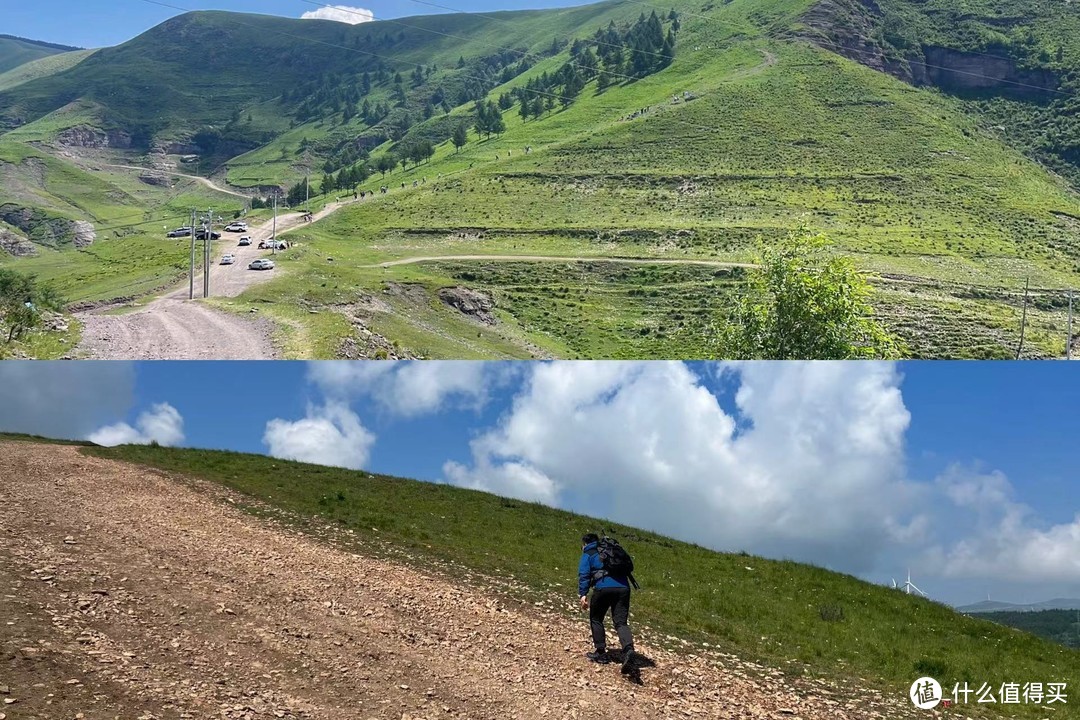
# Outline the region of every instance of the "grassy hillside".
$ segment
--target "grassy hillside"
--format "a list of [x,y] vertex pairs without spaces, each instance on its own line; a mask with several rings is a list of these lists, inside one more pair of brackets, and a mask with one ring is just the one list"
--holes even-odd
[[[716,263],[749,261],[761,246],[802,227],[824,232],[874,278],[876,311],[919,357],[1005,358],[1017,353],[1025,282],[1035,289],[1028,311],[1023,357],[1063,356],[1068,288],[1080,285],[1080,196],[1068,177],[1073,118],[1064,96],[1080,58],[1063,32],[1078,14],[1072,6],[1055,9],[1056,27],[1037,20],[1014,0],[976,0],[959,16],[947,3],[886,0],[878,7],[851,0],[740,0],[704,6],[677,0],[670,7],[617,2],[543,11],[421,17],[356,25],[215,12],[181,15],[118,47],[100,50],[74,67],[0,91],[0,146],[27,147],[66,163],[79,154],[135,165],[198,154],[183,171],[209,173],[241,187],[288,186],[310,175],[317,206],[359,190],[391,189],[293,233],[297,248],[281,256],[275,280],[223,305],[241,311],[257,305],[295,329],[296,356],[334,357],[373,334],[387,339],[360,350],[361,357],[384,351],[386,343],[424,357],[698,357],[714,355],[713,328],[739,286],[739,273]],[[82,166],[121,192],[67,188],[38,193],[35,162],[7,163],[7,185],[52,212],[89,218],[100,199],[126,206],[134,176]],[[440,298],[440,291],[461,284],[495,304],[488,323],[461,313]],[[638,18],[675,42],[667,61],[640,71],[663,52],[641,51],[633,34]],[[501,107],[502,131],[479,134],[477,100]],[[600,262],[603,258],[706,260],[715,264],[634,266]],[[1007,39],[1009,62],[967,72],[964,63],[992,52]],[[148,212],[185,211],[181,199],[150,194],[137,197]],[[173,260],[146,253],[147,277],[169,277]],[[964,90],[957,79],[999,74],[997,85]],[[1009,76],[1043,84],[1027,95],[1010,92]],[[433,154],[419,164],[407,160],[410,149],[429,143]],[[461,124],[470,130],[460,151],[449,139]],[[71,149],[89,134],[108,149]],[[1022,126],[1057,139],[1044,148]],[[380,262],[436,258],[383,269]],[[325,172],[338,187],[320,197]],[[108,280],[86,295],[109,296]],[[502,255],[486,261],[443,256]],[[388,172],[373,171],[380,161],[396,162]]]
[[0,73],[4,73],[23,64],[61,53],[77,50],[76,48],[37,41],[4,34],[0,34]]
[[68,69],[74,66],[95,52],[94,50],[74,50],[50,55],[24,63],[4,72],[0,73],[0,92],[39,78],[50,76]]
[[[930,673],[950,689],[955,682],[998,684],[1020,678],[1062,682],[1080,676],[1080,654],[1036,637],[954,612],[945,606],[811,566],[738,554],[718,553],[643,531],[557,510],[457,488],[227,452],[138,447],[87,450],[98,456],[130,461],[219,483],[251,497],[251,512],[285,511],[300,528],[321,534],[318,520],[336,524],[363,549],[401,551],[427,568],[446,562],[464,571],[502,578],[509,576],[533,589],[527,600],[546,601],[563,608],[574,600],[578,539],[585,530],[607,528],[628,546],[640,568],[641,591],[635,597],[634,622],[649,629],[650,643],[665,643],[668,635],[686,652],[718,650],[767,663],[791,675],[846,680],[859,678],[895,696],[905,697],[914,678]],[[1010,706],[1007,713],[985,706],[967,706],[963,712],[986,717],[1043,717],[1035,706]]]
[[1080,650],[1080,616],[1075,610],[1042,610],[1044,611],[1012,612],[1005,611],[999,612],[980,613],[979,617],[1038,636],[1074,649]]

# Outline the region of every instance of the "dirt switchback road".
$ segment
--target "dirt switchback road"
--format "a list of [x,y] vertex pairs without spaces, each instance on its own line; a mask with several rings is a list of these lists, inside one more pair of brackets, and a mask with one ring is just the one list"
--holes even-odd
[[10,718],[201,718],[421,719],[518,720],[578,718],[800,718],[807,720],[905,717],[901,704],[886,708],[871,695],[836,700],[785,686],[778,673],[751,681],[747,666],[727,656],[722,667],[701,657],[681,659],[639,643],[658,665],[641,670],[643,686],[622,679],[616,666],[594,666],[585,660],[587,628],[551,610],[502,602],[495,593],[340,549],[232,506],[240,497],[213,485],[176,479],[132,465],[86,457],[71,447],[0,441],[0,683],[14,703],[0,708]]

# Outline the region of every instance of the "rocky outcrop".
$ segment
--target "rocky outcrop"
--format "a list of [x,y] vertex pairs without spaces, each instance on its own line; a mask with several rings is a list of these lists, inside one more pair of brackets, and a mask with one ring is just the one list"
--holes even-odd
[[144,183],[149,185],[163,187],[171,187],[171,182],[169,178],[164,175],[153,173],[144,173],[139,176],[139,180]]
[[0,220],[25,234],[28,240],[32,243],[56,248],[66,244],[73,244],[77,247],[85,247],[91,244],[96,238],[94,227],[91,223],[84,221],[75,221],[65,218],[50,216],[43,209],[20,206],[10,203],[0,205]]
[[802,17],[805,30],[799,33],[801,37],[868,67],[891,75],[917,86],[933,86],[952,93],[989,93],[1036,100],[1052,99],[1061,79],[1052,71],[1038,68],[1022,69],[1018,61],[1001,53],[991,54],[974,53],[931,44],[905,47],[900,51],[881,39],[885,17],[882,9],[875,0],[819,0]]
[[96,233],[92,223],[85,221],[74,221],[72,224],[72,231],[74,236],[73,243],[78,248],[83,248],[92,244],[96,238]]
[[493,325],[497,323],[497,319],[493,313],[495,306],[494,301],[486,295],[477,291],[463,287],[451,287],[438,290],[438,297],[446,304],[462,313],[488,325]]
[[24,257],[33,256],[37,254],[36,246],[26,238],[6,228],[0,228],[0,250],[17,257]]
[[1015,61],[1003,57],[968,53],[944,47],[923,46],[924,64],[912,63],[912,73],[916,85],[930,85],[952,92],[965,92],[993,90],[1007,94],[1035,99],[1042,99],[1050,96],[1059,84],[1059,79],[1052,71],[1040,69],[1024,70],[1019,68]]
[[127,133],[120,131],[107,131],[84,125],[79,125],[60,132],[57,136],[57,141],[62,145],[71,147],[94,148],[105,148],[128,149],[132,148],[132,137]]

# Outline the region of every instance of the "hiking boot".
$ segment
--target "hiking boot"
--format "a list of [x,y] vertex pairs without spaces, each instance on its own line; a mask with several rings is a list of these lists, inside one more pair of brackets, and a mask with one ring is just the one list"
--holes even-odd
[[602,650],[586,653],[586,658],[595,663],[606,664],[610,662],[610,660],[606,651]]
[[624,650],[621,668],[621,674],[630,674],[634,669],[634,665],[635,653],[632,647]]

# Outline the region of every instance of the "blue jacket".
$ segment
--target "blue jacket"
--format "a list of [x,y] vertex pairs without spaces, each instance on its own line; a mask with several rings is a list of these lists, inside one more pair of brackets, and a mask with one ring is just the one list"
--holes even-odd
[[593,572],[601,570],[603,566],[598,554],[596,553],[597,543],[592,543],[585,546],[579,565],[579,596],[584,596],[588,594],[590,587],[595,587],[599,589],[608,588],[630,588],[628,577],[618,576],[607,575],[596,582],[593,577]]

